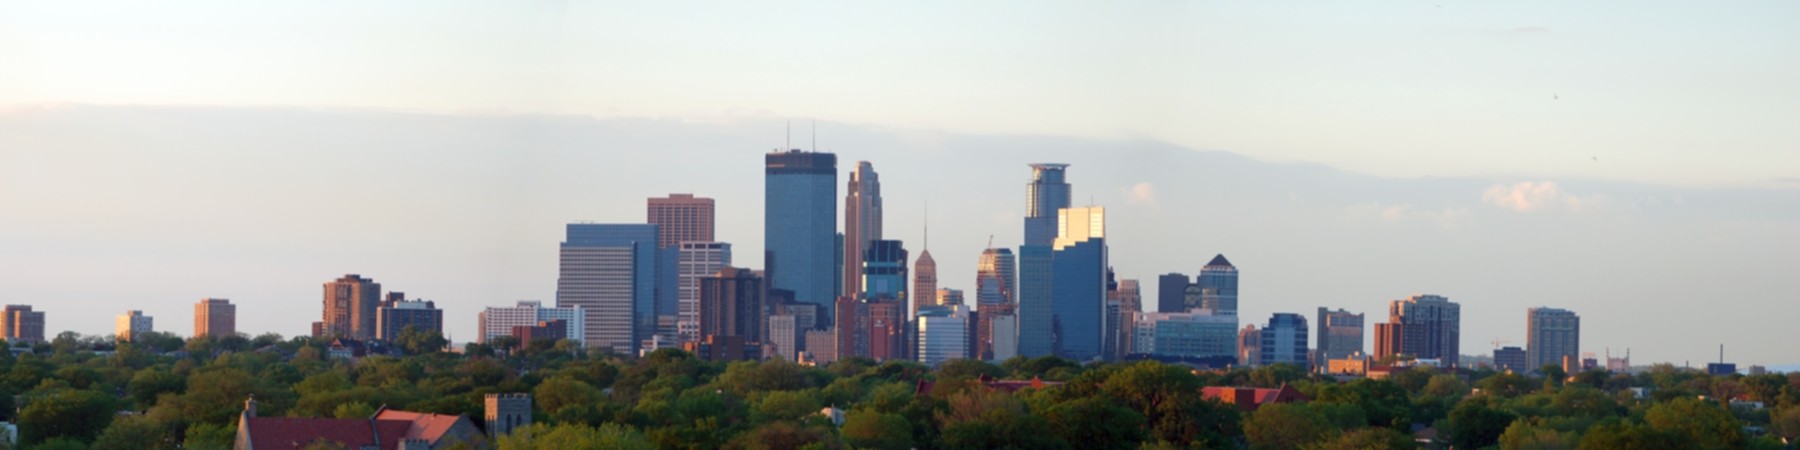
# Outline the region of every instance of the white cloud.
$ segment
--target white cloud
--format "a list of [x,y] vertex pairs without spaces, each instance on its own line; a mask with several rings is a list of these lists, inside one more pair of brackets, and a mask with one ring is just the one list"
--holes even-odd
[[1518,212],[1527,212],[1563,209],[1578,212],[1591,209],[1604,203],[1605,198],[1601,196],[1580,196],[1562,190],[1556,183],[1551,181],[1531,182],[1527,181],[1510,185],[1498,184],[1491,187],[1483,193],[1483,202]]
[[1155,206],[1156,202],[1155,194],[1153,186],[1147,182],[1140,182],[1127,188],[1121,189],[1125,194],[1129,203],[1134,205]]

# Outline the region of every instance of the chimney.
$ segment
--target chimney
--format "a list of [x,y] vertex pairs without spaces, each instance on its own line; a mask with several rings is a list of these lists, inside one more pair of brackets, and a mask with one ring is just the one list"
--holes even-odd
[[246,399],[243,415],[246,417],[257,417],[257,404],[254,398],[254,394],[250,394],[247,400]]

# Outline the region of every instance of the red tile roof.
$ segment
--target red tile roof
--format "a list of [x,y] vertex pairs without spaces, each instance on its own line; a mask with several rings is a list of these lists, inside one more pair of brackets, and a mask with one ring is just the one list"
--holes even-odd
[[1284,384],[1278,389],[1231,387],[1203,387],[1202,392],[1204,397],[1218,400],[1224,403],[1236,405],[1243,411],[1252,411],[1263,404],[1272,403],[1285,403],[1310,400],[1304,395],[1300,393],[1292,387]]
[[381,421],[406,421],[410,425],[404,437],[408,439],[423,439],[435,445],[464,417],[459,415],[448,415],[392,410],[382,410],[375,418]]

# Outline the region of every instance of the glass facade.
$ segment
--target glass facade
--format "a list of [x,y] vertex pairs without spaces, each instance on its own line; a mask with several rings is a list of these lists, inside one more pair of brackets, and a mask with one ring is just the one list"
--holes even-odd
[[771,287],[793,291],[796,301],[821,305],[821,327],[829,327],[835,308],[834,300],[839,289],[837,269],[841,251],[837,236],[837,192],[836,155],[829,153],[791,151],[766,154],[764,230],[765,257],[764,265]]
[[1235,315],[1238,310],[1238,271],[1222,254],[1214,257],[1201,271],[1196,284],[1200,291],[1201,297],[1201,307],[1210,309],[1220,314]]
[[1104,236],[1104,209],[1096,207],[1082,208],[1064,208],[1059,215],[1059,235],[1056,239],[1052,260],[1054,278],[1052,288],[1056,355],[1078,361],[1087,361],[1102,357],[1107,328],[1106,311],[1108,256]]
[[1264,366],[1281,363],[1296,365],[1304,369],[1308,368],[1308,332],[1307,321],[1303,315],[1290,313],[1275,313],[1261,331],[1259,365]]
[[908,255],[901,242],[896,240],[879,240],[870,242],[864,253],[865,258],[861,269],[863,294],[862,299],[893,299],[904,303],[907,298],[907,289],[908,273],[906,265]]
[[[658,227],[653,224],[581,224],[567,224],[566,239],[561,246],[561,266],[558,283],[557,306],[582,306],[590,316],[585,322],[590,336],[585,339],[590,346],[608,346],[622,352],[636,353],[638,342],[650,338],[656,331],[658,276],[664,269],[658,262],[664,252],[658,248]],[[605,335],[605,339],[597,339],[596,333]],[[618,280],[627,280],[625,285],[619,285]],[[619,312],[624,317],[610,317]]]

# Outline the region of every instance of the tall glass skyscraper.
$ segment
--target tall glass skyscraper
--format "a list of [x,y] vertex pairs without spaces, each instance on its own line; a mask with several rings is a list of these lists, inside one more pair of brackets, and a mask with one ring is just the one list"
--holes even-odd
[[1015,303],[1016,283],[1016,260],[1011,250],[1004,248],[990,248],[983,251],[978,261],[977,274],[977,304]]
[[866,249],[860,271],[862,288],[861,297],[866,300],[884,298],[905,302],[907,298],[908,271],[906,266],[908,255],[901,242],[896,240],[878,240],[870,242]]
[[592,224],[567,224],[565,241],[561,244],[557,299],[557,307],[580,306],[584,311],[585,345],[596,348],[610,347],[617,351],[635,354],[641,341],[650,338],[656,331],[656,295],[660,270],[659,258],[664,252],[657,247],[659,236],[657,224]]
[[1054,280],[1052,289],[1056,355],[1078,361],[1088,361],[1102,356],[1107,328],[1106,311],[1108,258],[1105,240],[1105,221],[1104,208],[1097,207],[1063,208],[1059,215],[1058,235],[1055,241],[1052,261]]
[[1216,314],[1227,315],[1236,315],[1238,310],[1238,270],[1220,253],[1214,257],[1201,271],[1196,284],[1201,292],[1201,307],[1214,310]]
[[1057,237],[1058,211],[1070,205],[1071,187],[1063,180],[1067,164],[1046,163],[1030,165],[1033,170],[1032,181],[1027,185],[1028,203],[1024,220],[1024,241],[1018,254],[1018,355],[1033,357],[1049,355],[1055,351],[1056,334],[1053,307],[1054,274],[1052,245]]
[[792,150],[766,154],[765,181],[765,248],[764,265],[769,287],[793,291],[796,301],[820,305],[820,328],[827,328],[834,317],[836,295],[839,291],[837,265],[840,252],[836,232],[836,158],[834,154]]
[[[880,189],[879,176],[868,161],[859,161],[846,186],[843,249],[845,261],[864,261],[864,252],[870,242],[883,239],[883,210]],[[840,295],[857,295],[861,290],[860,266],[844,266],[843,288]]]
[[1308,370],[1308,332],[1306,320],[1303,315],[1291,313],[1274,313],[1265,328],[1260,329],[1260,349],[1258,366],[1265,366],[1281,363],[1291,364]]

